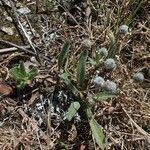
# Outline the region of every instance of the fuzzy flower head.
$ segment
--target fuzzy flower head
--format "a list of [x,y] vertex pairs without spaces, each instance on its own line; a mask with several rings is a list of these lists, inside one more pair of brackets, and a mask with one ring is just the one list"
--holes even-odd
[[104,65],[106,69],[110,69],[110,70],[115,68],[116,67],[116,63],[114,59],[110,58],[106,59],[106,61],[104,63]]
[[123,34],[127,34],[129,30],[129,27],[126,25],[121,25],[119,28],[119,33]]
[[103,85],[103,89],[106,91],[114,93],[117,91],[117,87],[116,83],[115,83],[112,81],[106,81]]
[[144,77],[143,73],[140,72],[133,75],[133,77],[134,81],[139,82],[143,82],[144,81]]
[[82,43],[83,46],[89,48],[90,49],[92,45],[92,43],[89,39],[85,39]]
[[108,53],[108,50],[104,47],[103,47],[99,49],[99,52],[101,56],[106,57],[107,57]]
[[96,76],[94,80],[93,81],[96,86],[101,86],[102,87],[105,81],[104,80],[101,76]]

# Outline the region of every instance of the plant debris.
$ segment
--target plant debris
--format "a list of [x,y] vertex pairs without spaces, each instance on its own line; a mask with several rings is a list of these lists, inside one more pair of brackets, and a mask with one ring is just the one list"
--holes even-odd
[[[0,0],[0,104],[0,149],[5,150],[59,150],[63,149],[70,150],[91,150],[95,149],[122,150],[150,150],[150,56],[149,43],[150,39],[149,34],[149,9],[150,3],[146,0],[126,0],[122,1],[98,0],[89,1],[81,0],[14,0]],[[108,82],[113,82],[115,86],[109,89],[103,86]],[[91,110],[89,115],[86,110]],[[111,62],[107,60],[114,60]]]

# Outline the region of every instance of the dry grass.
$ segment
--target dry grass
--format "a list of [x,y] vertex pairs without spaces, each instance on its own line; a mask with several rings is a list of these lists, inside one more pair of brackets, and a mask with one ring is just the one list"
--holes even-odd
[[[108,150],[148,150],[150,147],[150,77],[148,74],[148,67],[150,70],[150,51],[149,47],[150,35],[150,23],[148,12],[150,8],[150,4],[148,0],[137,1],[135,0],[125,0],[116,2],[115,0],[110,1],[108,0],[99,1],[98,0],[84,2],[84,5],[80,5],[71,12],[71,8],[64,8],[66,12],[61,12],[56,9],[58,5],[62,5],[63,3],[52,2],[46,9],[52,8],[47,12],[40,1],[39,13],[29,14],[28,17],[31,26],[28,30],[34,29],[34,35],[31,36],[35,47],[38,47],[39,54],[42,64],[38,64],[39,74],[36,82],[32,83],[35,87],[30,91],[24,91],[26,103],[30,100],[31,104],[31,108],[35,109],[35,104],[45,98],[51,100],[54,93],[58,87],[64,89],[64,85],[57,81],[58,72],[57,61],[57,57],[65,40],[69,39],[71,46],[69,63],[69,69],[72,74],[73,79],[75,79],[74,68],[80,53],[81,44],[84,39],[90,39],[93,44],[89,56],[94,57],[96,48],[104,46],[108,48],[112,47],[109,35],[110,31],[116,38],[116,50],[117,67],[113,72],[109,73],[102,69],[102,74],[105,74],[107,79],[113,80],[119,85],[120,93],[118,97],[102,103],[97,103],[93,108],[94,116],[102,126],[105,134],[108,140]],[[7,52],[0,55],[0,82],[7,84],[13,89],[12,95],[2,95],[0,98],[0,149],[5,150],[16,150],[23,149],[28,150],[67,149],[78,149],[82,150],[87,149],[99,149],[93,141],[86,119],[83,118],[82,123],[74,123],[62,124],[55,119],[57,115],[50,112],[44,112],[44,120],[46,127],[39,127],[38,121],[33,117],[28,116],[25,112],[25,106],[23,102],[18,102],[18,97],[14,91],[15,83],[10,77],[8,70],[20,60],[29,60],[30,55],[22,53],[17,52]],[[147,80],[142,84],[134,83],[132,79],[133,74],[141,70]],[[117,35],[118,27],[126,22],[131,29],[131,35]],[[3,32],[1,39],[20,45],[23,45],[21,41],[19,43]],[[35,5],[24,0],[20,3],[23,3],[35,12]],[[20,19],[22,23],[27,21],[25,16],[21,16]],[[91,66],[87,68],[89,75],[94,70]],[[7,44],[1,43],[0,48],[7,48]],[[90,93],[91,87],[90,80],[87,92]],[[51,33],[56,33],[56,36],[51,40]],[[42,36],[44,32],[47,33],[46,40]],[[4,9],[1,5],[0,7],[1,15]],[[8,22],[6,18],[0,24],[2,26],[4,22]],[[9,21],[7,25],[14,26]],[[135,11],[139,4],[139,10]],[[29,42],[25,37],[26,43]],[[77,24],[72,26],[68,24]],[[18,33],[15,30],[15,35]],[[90,75],[89,79],[93,78]]]

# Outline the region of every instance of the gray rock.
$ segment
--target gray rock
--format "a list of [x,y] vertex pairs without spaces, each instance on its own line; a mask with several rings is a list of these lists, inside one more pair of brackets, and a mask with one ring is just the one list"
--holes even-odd
[[121,25],[119,29],[119,32],[122,34],[127,34],[129,30],[129,27],[126,25]]

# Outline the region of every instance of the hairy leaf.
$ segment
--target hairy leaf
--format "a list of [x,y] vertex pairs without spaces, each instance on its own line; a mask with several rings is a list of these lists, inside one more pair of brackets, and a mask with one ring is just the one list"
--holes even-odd
[[29,75],[28,79],[31,80],[38,74],[38,69],[34,67],[34,68],[31,69],[28,74],[29,74],[28,77]]
[[59,55],[58,58],[58,64],[59,68],[61,68],[65,66],[65,64],[67,57],[69,51],[70,45],[69,41],[66,41],[63,46],[62,50]]
[[27,76],[27,72],[23,61],[21,61],[19,66],[17,67],[19,67],[19,71],[23,76]]
[[74,116],[75,116],[77,112],[80,107],[80,103],[78,102],[72,102],[68,109],[66,116],[66,119],[67,117],[68,121],[71,121]]
[[88,54],[88,52],[89,51],[85,50],[80,54],[79,61],[77,68],[77,81],[79,85],[79,87],[83,89],[85,84],[85,80],[86,66],[86,62]]
[[96,142],[102,150],[104,150],[106,146],[105,137],[103,133],[102,128],[97,122],[94,118],[92,118],[89,123],[90,123],[90,125],[93,137],[95,138]]
[[105,136],[103,133],[102,127],[98,124],[98,123],[93,117],[92,113],[90,109],[87,109],[87,113],[89,120],[90,127],[92,132],[92,134],[96,142],[101,149],[102,150],[104,150],[106,147],[107,146]]
[[107,58],[111,58],[112,57],[113,59],[116,53],[117,53],[116,44],[116,39],[113,32],[111,31],[108,32],[108,36],[109,38],[111,43],[110,44],[110,48],[109,49]]
[[105,100],[109,98],[112,98],[118,96],[114,93],[106,92],[101,92],[96,94],[95,94],[93,98],[97,101],[100,102]]
[[21,63],[17,66],[11,69],[10,68],[10,73],[16,81],[18,89],[19,88],[23,88],[28,82],[28,81],[33,79],[38,73],[38,72],[37,68],[34,68],[28,71],[25,67],[23,62],[19,62]]
[[25,80],[27,76],[21,71],[19,66],[17,66],[15,67],[11,69],[10,68],[10,73],[15,79],[20,81],[21,80]]
[[97,63],[94,59],[90,58],[89,59],[89,63],[94,66],[96,66]]
[[79,94],[79,92],[75,86],[74,86],[68,77],[67,73],[64,73],[60,75],[60,77],[63,81],[64,80],[65,83],[68,87],[75,95]]

